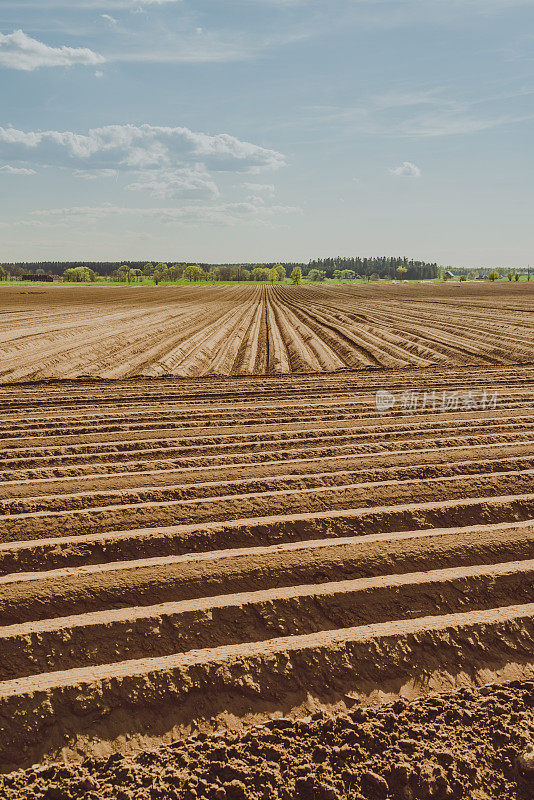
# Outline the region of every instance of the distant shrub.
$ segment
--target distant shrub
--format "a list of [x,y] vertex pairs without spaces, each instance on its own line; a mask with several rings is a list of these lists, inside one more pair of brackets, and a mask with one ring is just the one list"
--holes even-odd
[[326,277],[326,271],[322,270],[313,269],[308,272],[308,276],[307,276],[310,281],[317,282],[324,281]]
[[252,270],[251,276],[252,274],[252,280],[262,282],[266,282],[270,280],[269,274],[270,270],[265,267],[257,267]]
[[189,265],[184,268],[183,273],[183,277],[191,282],[195,282],[201,280],[205,273],[203,271],[198,265]]
[[80,266],[80,267],[66,269],[63,273],[62,279],[66,282],[95,282],[98,276],[97,273],[89,268]]

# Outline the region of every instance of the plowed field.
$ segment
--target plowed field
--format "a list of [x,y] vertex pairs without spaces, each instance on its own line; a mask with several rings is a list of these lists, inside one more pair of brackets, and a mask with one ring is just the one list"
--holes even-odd
[[49,378],[160,376],[250,375],[333,372],[342,370],[423,368],[433,365],[501,365],[534,362],[534,283],[503,284],[480,283],[317,286],[161,286],[101,287],[35,286],[28,290],[12,285],[0,289],[0,382]]
[[[414,302],[385,296],[374,302],[350,288],[344,302],[341,288],[253,290],[210,289],[223,316],[194,323],[211,331],[208,347],[186,327],[179,314],[200,315],[197,290],[190,289],[191,309],[179,312],[129,309],[124,289],[113,313],[104,294],[98,317],[42,306],[42,317],[13,329],[13,310],[3,315],[3,379],[93,372],[106,378],[3,385],[0,389],[0,733],[2,770],[29,765],[41,759],[131,750],[200,728],[234,727],[274,716],[301,716],[325,707],[344,709],[357,699],[370,704],[476,684],[534,677],[534,366],[530,366],[534,331],[525,294],[511,291],[490,314],[487,299],[436,299],[433,288],[417,287]],[[109,380],[109,374],[208,373],[212,371],[296,372],[290,375]],[[376,390],[390,392],[392,408],[376,409]],[[318,374],[360,365],[374,370]],[[169,351],[169,329],[174,325],[176,340]],[[300,366],[317,374],[296,374]]]

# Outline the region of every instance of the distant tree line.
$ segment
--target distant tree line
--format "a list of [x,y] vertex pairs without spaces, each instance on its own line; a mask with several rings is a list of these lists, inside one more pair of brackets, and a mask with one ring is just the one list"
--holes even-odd
[[[110,277],[113,273],[124,268],[137,269],[143,272],[148,263],[144,261],[134,261],[124,260],[113,262],[86,262],[82,261],[70,262],[31,262],[3,263],[4,270],[14,277],[19,277],[26,273],[47,274],[62,276],[67,269],[87,268],[93,271],[100,276]],[[245,275],[244,270],[251,272],[257,268],[263,268],[268,270],[279,265],[283,266],[288,276],[296,265],[303,270],[307,266],[303,263],[292,262],[242,263],[231,263],[221,264],[196,262],[195,264],[206,274],[215,269],[219,269],[220,280],[245,280],[250,278],[236,276]],[[164,262],[153,262],[154,266],[165,264],[168,268],[173,267],[182,271],[192,262],[175,262],[170,259]]]
[[[358,277],[370,280],[382,278],[395,279],[399,276],[398,268],[404,268],[403,278],[408,280],[437,279],[439,267],[437,263],[411,260],[405,257],[338,257],[311,260],[303,272],[304,276],[309,276],[312,270],[324,273],[326,278],[351,279]],[[343,277],[344,272],[353,273]]]
[[454,272],[459,275],[459,280],[488,280],[493,281],[505,278],[509,281],[519,281],[524,275],[529,282],[531,279],[531,274],[534,278],[534,268],[526,267],[498,267],[462,268],[464,267],[454,268]]
[[[3,270],[14,278],[29,273],[65,276],[66,270],[73,276],[70,280],[81,280],[82,270],[87,270],[96,275],[126,282],[154,276],[160,282],[184,279],[199,280],[204,279],[220,281],[269,280],[267,273],[272,269],[282,267],[286,276],[290,276],[295,268],[300,269],[302,276],[315,281],[330,278],[348,280],[359,278],[374,280],[381,278],[399,278],[398,267],[402,268],[402,279],[430,279],[438,277],[438,264],[411,260],[401,257],[333,257],[302,262],[234,263],[197,263],[193,265],[189,262],[148,262],[127,260],[116,262],[61,262],[57,261],[4,263]],[[200,278],[188,278],[192,266],[200,270]]]
[[261,265],[247,265],[222,265],[218,266],[202,264],[177,263],[168,265],[162,262],[156,263],[148,262],[140,268],[136,268],[123,264],[111,273],[111,277],[114,281],[133,283],[142,281],[147,278],[152,280],[156,284],[181,280],[192,282],[204,281],[208,282],[229,281],[259,281],[272,283],[284,280],[287,274],[284,264],[275,264],[271,266]]
[[209,283],[235,281],[277,282],[289,279],[293,283],[300,283],[303,278],[317,283],[328,279],[352,281],[359,279],[374,281],[381,279],[416,280],[434,279],[487,280],[493,281],[505,278],[509,281],[519,281],[523,275],[529,281],[531,276],[530,267],[481,267],[477,268],[445,267],[429,262],[410,260],[405,257],[335,257],[311,260],[308,264],[295,262],[222,264],[178,262],[142,262],[138,261],[108,262],[35,262],[4,263],[0,267],[0,281],[27,276],[37,280],[39,276],[54,276],[66,282],[91,283],[103,277],[117,282],[136,283],[149,281],[155,284],[178,281],[195,282],[204,281]]

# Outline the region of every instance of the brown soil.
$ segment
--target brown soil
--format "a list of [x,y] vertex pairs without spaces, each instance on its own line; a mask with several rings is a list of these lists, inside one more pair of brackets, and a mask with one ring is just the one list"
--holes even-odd
[[[529,798],[528,774],[516,759],[531,735],[534,664],[534,334],[529,287],[476,286],[252,288],[248,287],[77,289],[53,286],[37,299],[4,293],[0,417],[0,772],[56,760],[68,762],[0,778],[0,797],[70,800],[80,796],[128,800],[284,798],[328,800],[368,797],[434,800]],[[375,408],[375,391],[436,393],[437,408]],[[463,398],[496,393],[496,404],[442,406],[443,392]],[[462,692],[438,701],[422,697],[464,687]],[[286,721],[250,731],[250,726],[282,715]],[[154,756],[145,749],[177,740]],[[5,383],[16,378],[40,378],[29,383]],[[370,707],[350,717],[354,703]],[[52,380],[83,374],[94,379]]]
[[420,368],[436,365],[500,365],[534,361],[534,320],[531,316],[534,284],[491,285],[487,283],[317,286],[93,287],[49,286],[37,295],[22,294],[16,286],[3,287],[0,303],[0,347],[2,351],[0,381],[97,376],[108,378],[173,375],[182,376],[312,373],[358,370]]
[[479,690],[463,689],[455,693],[439,694],[410,702],[400,699],[377,710],[357,704],[345,713],[320,711],[296,720],[281,716],[242,732],[223,731],[209,735],[200,732],[130,757],[116,753],[106,757],[88,758],[81,763],[38,766],[0,777],[0,793],[5,800],[73,800],[78,797],[87,800],[283,800],[441,800],[531,800],[534,790],[534,749],[529,749],[534,735],[534,682],[515,681],[501,685],[488,685]]

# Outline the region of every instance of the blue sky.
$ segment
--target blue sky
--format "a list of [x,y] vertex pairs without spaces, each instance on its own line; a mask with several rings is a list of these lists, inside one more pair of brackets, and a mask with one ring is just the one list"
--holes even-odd
[[532,228],[532,142],[534,126],[534,0],[151,0],[0,0],[0,260],[93,260],[150,259],[213,261],[305,260],[326,255],[403,255],[455,265],[525,265],[534,259]]

